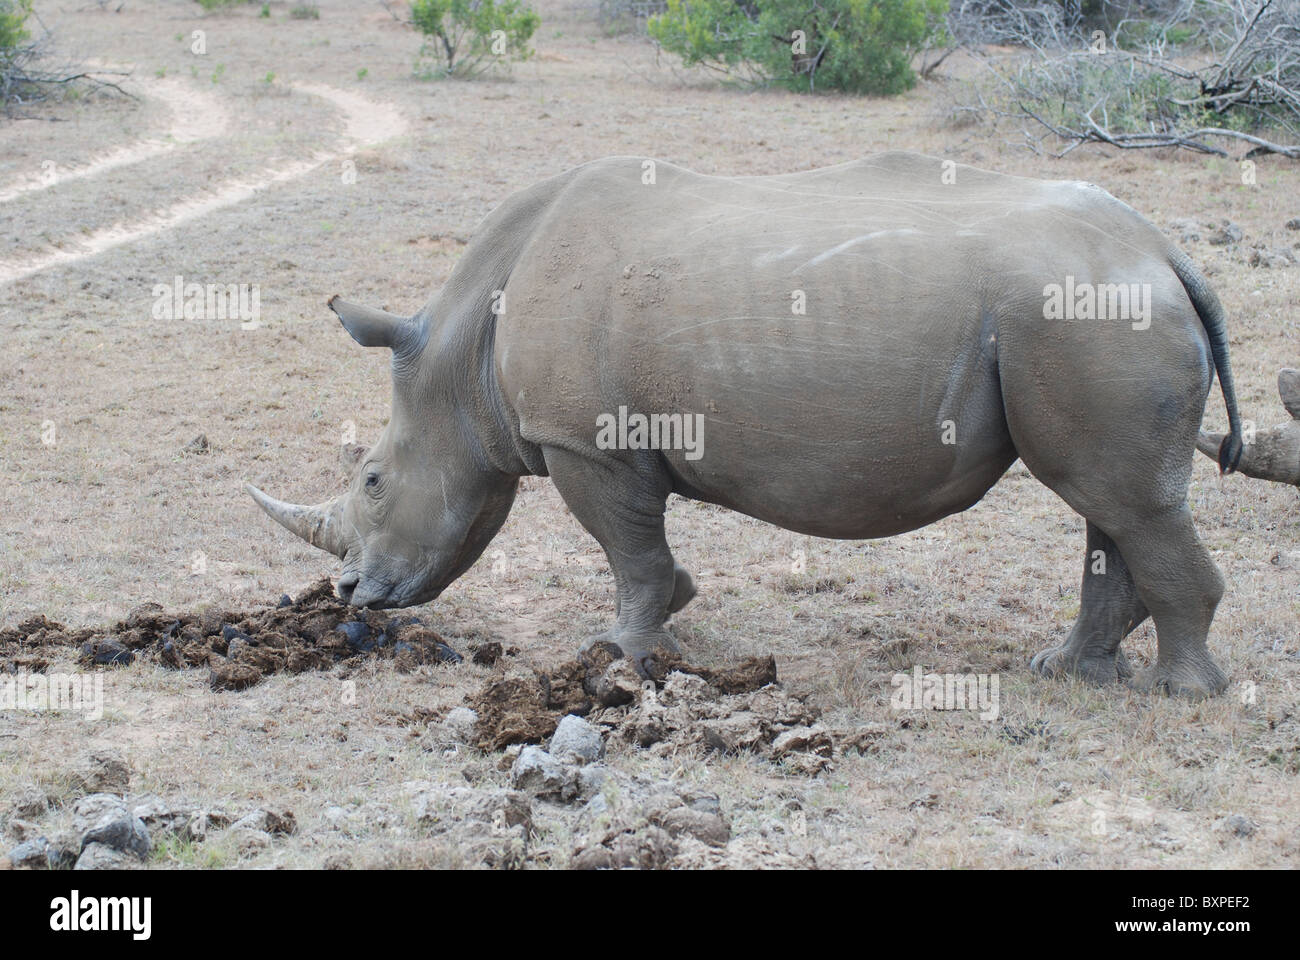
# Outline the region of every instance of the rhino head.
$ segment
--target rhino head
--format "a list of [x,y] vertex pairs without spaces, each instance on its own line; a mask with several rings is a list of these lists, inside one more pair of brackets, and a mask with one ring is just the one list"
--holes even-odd
[[[1278,389],[1284,406],[1293,419],[1289,422],[1268,430],[1258,432],[1254,443],[1245,446],[1239,468],[1241,472],[1251,477],[1300,486],[1300,369],[1283,369],[1278,376]],[[1217,443],[1222,442],[1222,435],[1201,430],[1196,444],[1201,451],[1212,457],[1217,456]]]
[[445,357],[431,340],[431,308],[409,319],[334,298],[328,304],[354,339],[365,347],[386,347],[392,350],[393,403],[391,419],[376,444],[360,455],[347,493],[312,507],[281,502],[250,485],[247,491],[271,518],[309,543],[344,560],[337,586],[339,597],[358,607],[403,607],[430,601],[474,563],[505,520],[514,499],[518,478],[495,467],[480,440],[473,394],[483,381],[466,370],[466,358],[473,360],[473,345],[460,344]]

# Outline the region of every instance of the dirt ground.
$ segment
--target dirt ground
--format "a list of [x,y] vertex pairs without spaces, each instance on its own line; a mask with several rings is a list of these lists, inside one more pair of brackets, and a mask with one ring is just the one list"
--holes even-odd
[[[692,664],[724,666],[773,655],[779,686],[730,695],[682,672],[589,714],[607,742],[600,778],[565,768],[555,789],[528,789],[520,749],[458,733],[452,713],[503,681],[553,676],[612,615],[614,593],[603,556],[544,479],[527,478],[508,522],[479,563],[438,600],[416,610],[427,656],[337,656],[227,685],[140,633],[151,654],[104,666],[104,718],[45,711],[0,711],[0,847],[70,829],[90,757],[120,757],[130,774],[115,790],[227,822],[252,808],[292,812],[293,830],[171,830],[155,816],[149,866],[362,866],[1279,867],[1300,861],[1300,500],[1295,489],[1218,473],[1199,456],[1190,495],[1197,526],[1229,583],[1210,643],[1233,682],[1226,696],[1200,704],[1031,677],[1029,657],[1064,637],[1077,611],[1084,522],[1017,464],[974,510],[882,542],[814,541],[705,504],[671,501],[668,539],[701,594],[671,624]],[[318,19],[290,19],[288,2],[204,16],[196,3],[130,0],[119,9],[37,2],[65,53],[132,70],[123,86],[137,99],[73,100],[0,125],[0,629],[42,614],[78,637],[40,649],[46,671],[85,670],[86,650],[146,602],[193,618],[272,607],[338,570],[336,562],[273,525],[242,492],[245,481],[299,503],[333,496],[345,481],[340,444],[377,437],[390,403],[387,357],[357,348],[324,305],[330,294],[411,313],[445,280],[479,219],[510,193],[576,164],[611,153],[663,158],[706,173],[765,174],[829,165],[890,148],[912,149],[1017,174],[1095,181],[1166,229],[1208,273],[1228,313],[1242,414],[1265,427],[1285,419],[1274,384],[1280,366],[1300,366],[1300,269],[1277,251],[1300,248],[1300,165],[1260,156],[1251,185],[1233,160],[1083,148],[1058,161],[1025,151],[1018,131],[952,125],[943,80],[890,100],[740,91],[679,71],[635,35],[607,35],[589,9],[543,0],[536,58],[502,79],[422,83],[411,76],[419,39],[378,5],[325,0]],[[891,709],[892,677],[914,668],[998,675],[1001,713]],[[259,286],[261,321],[154,319],[154,287],[185,281]],[[1136,667],[1152,662],[1156,635],[1148,624],[1126,642]],[[736,715],[771,737],[727,739]],[[1226,419],[1216,386],[1205,421],[1219,429]],[[194,30],[205,31],[206,54],[191,53]],[[700,723],[716,737],[674,735]],[[226,639],[213,662],[237,662]],[[1217,244],[1225,220],[1242,235]]]

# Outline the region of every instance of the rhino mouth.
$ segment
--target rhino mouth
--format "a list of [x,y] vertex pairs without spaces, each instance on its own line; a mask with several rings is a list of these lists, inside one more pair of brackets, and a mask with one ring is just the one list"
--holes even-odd
[[440,595],[446,585],[442,583],[431,583],[424,577],[413,578],[403,583],[395,584],[381,579],[367,576],[357,571],[345,571],[338,580],[336,588],[338,597],[354,607],[376,609],[387,609],[413,606],[428,602]]

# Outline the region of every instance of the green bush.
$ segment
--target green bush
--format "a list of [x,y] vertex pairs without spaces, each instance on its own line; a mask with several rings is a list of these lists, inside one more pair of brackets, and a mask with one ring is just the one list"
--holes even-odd
[[770,82],[795,90],[833,89],[862,94],[899,94],[916,82],[911,60],[923,46],[941,39],[948,0],[667,0],[667,11],[649,21],[648,32],[663,48],[680,56],[687,65],[702,65],[755,83]]
[[32,10],[32,0],[0,0],[0,64],[7,63],[30,37],[25,27],[25,23]]
[[533,54],[528,42],[540,23],[540,15],[521,0],[413,0],[411,7],[412,22],[429,40],[421,49],[418,64],[433,62],[434,66],[417,66],[422,75],[470,76],[510,60],[523,61]]

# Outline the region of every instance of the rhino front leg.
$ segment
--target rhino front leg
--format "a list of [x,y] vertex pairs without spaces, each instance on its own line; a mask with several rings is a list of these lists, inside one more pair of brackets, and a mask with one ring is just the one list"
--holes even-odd
[[599,641],[615,642],[626,656],[640,661],[657,650],[679,653],[677,642],[663,627],[668,617],[689,602],[696,590],[690,576],[672,557],[664,534],[664,512],[670,485],[667,477],[649,460],[638,469],[621,462],[607,464],[558,448],[544,449],[549,474],[569,509],[605,550],[616,584],[616,623],[609,631],[588,640],[583,649]]
[[1122,640],[1148,618],[1149,612],[1139,596],[1131,573],[1113,540],[1090,520],[1087,524],[1087,545],[1083,568],[1080,612],[1064,645],[1042,651],[1033,658],[1030,668],[1044,676],[1072,675],[1095,684],[1106,684],[1129,679],[1133,672],[1120,647]]

